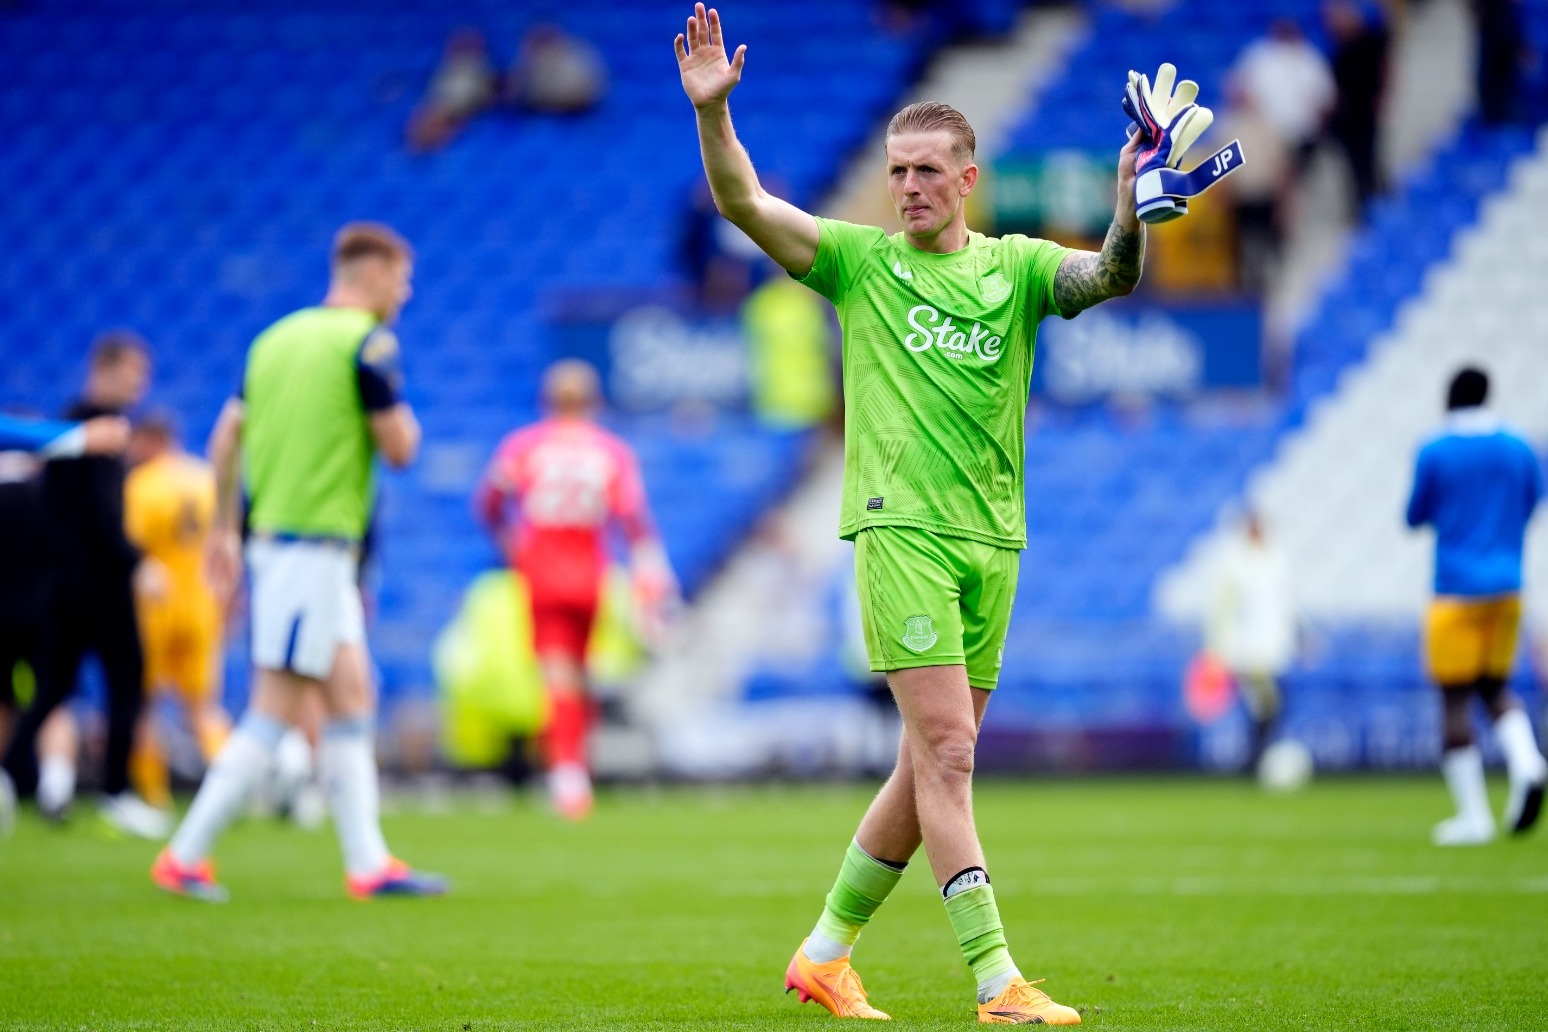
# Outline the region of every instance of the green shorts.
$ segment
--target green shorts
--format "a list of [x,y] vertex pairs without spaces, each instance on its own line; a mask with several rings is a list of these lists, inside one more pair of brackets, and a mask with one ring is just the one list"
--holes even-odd
[[910,527],[886,526],[863,529],[855,537],[856,578],[863,627],[872,670],[881,672],[930,666],[964,664],[971,687],[992,690],[997,683],[1019,571],[1019,551]]

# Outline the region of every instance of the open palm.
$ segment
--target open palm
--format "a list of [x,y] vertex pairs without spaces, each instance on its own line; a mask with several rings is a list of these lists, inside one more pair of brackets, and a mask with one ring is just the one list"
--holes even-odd
[[683,89],[696,108],[724,102],[740,79],[745,59],[746,45],[738,47],[732,59],[728,62],[718,12],[698,2],[694,14],[688,18],[685,33],[677,36],[674,42]]

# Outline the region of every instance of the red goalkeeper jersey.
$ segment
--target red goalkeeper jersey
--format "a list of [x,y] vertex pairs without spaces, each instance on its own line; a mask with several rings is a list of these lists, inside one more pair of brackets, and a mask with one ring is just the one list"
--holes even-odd
[[477,504],[481,515],[492,528],[503,530],[508,560],[524,574],[533,598],[577,604],[595,604],[606,563],[606,531],[616,525],[632,545],[655,538],[636,456],[626,443],[594,423],[585,420],[551,418],[512,432],[499,445],[479,489]]

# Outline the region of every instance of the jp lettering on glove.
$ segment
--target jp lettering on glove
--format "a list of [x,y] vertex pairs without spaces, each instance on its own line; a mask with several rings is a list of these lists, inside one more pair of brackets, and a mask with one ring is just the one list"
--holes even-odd
[[1240,143],[1235,139],[1186,173],[1179,168],[1186,152],[1207,130],[1214,121],[1213,111],[1196,103],[1198,84],[1188,79],[1177,83],[1175,65],[1162,63],[1153,85],[1145,75],[1131,70],[1122,105],[1136,126],[1129,131],[1140,135],[1142,145],[1136,156],[1135,200],[1138,217],[1146,223],[1162,223],[1188,214],[1187,199],[1202,193],[1244,163]]

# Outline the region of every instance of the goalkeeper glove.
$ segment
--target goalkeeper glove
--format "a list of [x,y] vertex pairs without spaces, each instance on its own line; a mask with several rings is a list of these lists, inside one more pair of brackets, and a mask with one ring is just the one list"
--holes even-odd
[[1162,223],[1187,214],[1187,198],[1198,195],[1242,164],[1240,142],[1234,140],[1186,174],[1178,169],[1186,152],[1213,123],[1213,111],[1195,103],[1199,86],[1191,80],[1175,81],[1176,67],[1164,62],[1159,69],[1153,86],[1144,74],[1130,71],[1122,107],[1137,126],[1143,143],[1136,157],[1135,199],[1138,218],[1148,223]]

